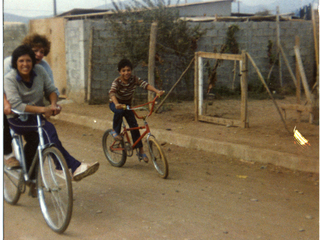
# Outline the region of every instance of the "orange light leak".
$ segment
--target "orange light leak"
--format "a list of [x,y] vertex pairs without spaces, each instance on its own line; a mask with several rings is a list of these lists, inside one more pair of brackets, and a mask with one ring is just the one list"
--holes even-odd
[[298,130],[296,130],[296,126],[293,131],[294,133],[294,137],[297,143],[302,146],[310,146],[310,144],[307,139],[304,138]]

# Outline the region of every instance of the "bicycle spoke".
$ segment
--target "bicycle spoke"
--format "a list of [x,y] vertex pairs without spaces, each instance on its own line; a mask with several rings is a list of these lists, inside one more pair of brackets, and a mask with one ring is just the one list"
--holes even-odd
[[[72,206],[72,191],[71,180],[68,169],[60,152],[56,148],[52,147],[45,150],[43,155],[43,173],[38,175],[38,187],[40,188],[40,192],[39,199],[42,212],[47,223],[53,230],[60,233],[64,231],[67,227],[69,223],[71,218]],[[57,167],[62,168],[61,172],[57,176]],[[60,176],[61,173],[63,176]]]

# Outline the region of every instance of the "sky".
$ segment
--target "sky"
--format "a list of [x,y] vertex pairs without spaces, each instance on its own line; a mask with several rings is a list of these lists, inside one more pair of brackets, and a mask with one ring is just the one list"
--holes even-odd
[[[3,11],[5,12],[27,17],[40,16],[44,16],[53,15],[53,6],[54,0],[3,0]],[[68,11],[75,8],[93,8],[97,6],[101,6],[102,5],[111,3],[111,0],[56,0],[57,14],[59,14]],[[253,0],[240,0],[240,4],[243,3],[247,5],[257,5],[258,3],[269,2],[282,1],[280,0],[259,0],[261,1]],[[184,3],[184,0],[180,0],[180,3]],[[115,0],[116,3],[119,0]],[[301,0],[302,3],[305,0]],[[170,2],[174,2],[173,0]]]
[[[29,17],[36,16],[53,15],[53,4],[54,0],[3,0],[3,12]],[[101,6],[102,5],[111,3],[111,0],[72,0],[74,1],[68,0],[55,0],[58,14],[68,11],[75,8],[93,8],[97,6]],[[240,1],[248,5],[253,5],[258,2],[255,0],[242,0]],[[181,4],[185,0],[180,0]],[[271,1],[269,0],[263,0],[266,1]]]

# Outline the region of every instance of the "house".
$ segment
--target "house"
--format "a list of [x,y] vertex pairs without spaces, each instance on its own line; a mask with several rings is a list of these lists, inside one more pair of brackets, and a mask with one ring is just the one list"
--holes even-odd
[[214,15],[223,16],[231,16],[231,5],[234,0],[210,0],[212,1],[200,2],[192,3],[188,3],[176,5],[172,5],[169,7],[174,8],[178,10],[181,17],[189,17],[210,16],[216,16]]

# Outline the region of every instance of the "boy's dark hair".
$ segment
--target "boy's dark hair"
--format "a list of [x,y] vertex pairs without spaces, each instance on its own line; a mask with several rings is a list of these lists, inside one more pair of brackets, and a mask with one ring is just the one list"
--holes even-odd
[[18,58],[26,54],[30,56],[32,61],[32,66],[34,67],[36,63],[35,53],[33,52],[32,48],[28,45],[21,45],[15,49],[12,54],[11,64],[14,69],[17,69],[17,62]]
[[118,71],[120,72],[121,69],[125,67],[130,67],[132,71],[132,64],[130,60],[126,59],[122,59],[118,64]]

